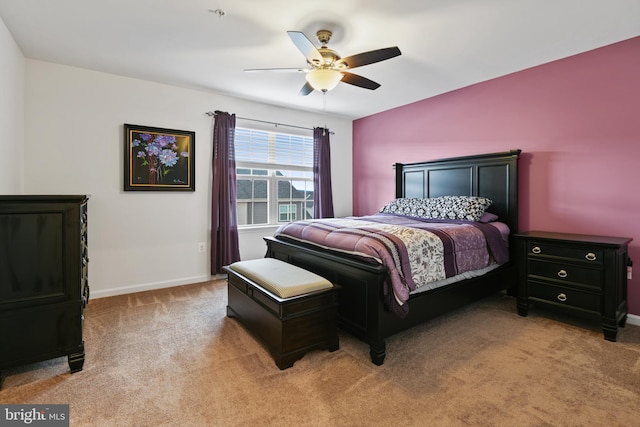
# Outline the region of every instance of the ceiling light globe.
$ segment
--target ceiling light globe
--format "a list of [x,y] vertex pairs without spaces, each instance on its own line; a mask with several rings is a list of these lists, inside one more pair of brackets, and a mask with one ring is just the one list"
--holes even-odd
[[308,83],[316,90],[324,92],[330,91],[336,87],[342,78],[343,76],[340,72],[332,69],[316,69],[308,73],[307,73],[305,77]]

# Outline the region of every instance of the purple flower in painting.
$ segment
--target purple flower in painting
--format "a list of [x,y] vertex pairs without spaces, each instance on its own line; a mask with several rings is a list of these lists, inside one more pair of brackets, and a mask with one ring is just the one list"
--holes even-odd
[[163,148],[167,146],[167,145],[174,144],[175,142],[175,136],[161,134],[156,136],[155,141],[159,146]]
[[146,157],[146,153],[143,151],[138,151],[137,157],[139,158],[143,158]]
[[138,147],[140,144],[140,140],[138,139],[134,139],[132,142],[132,147]]
[[177,163],[178,159],[176,153],[173,151],[168,149],[164,149],[160,155],[159,157],[160,161],[164,166],[171,167],[175,165]]
[[181,158],[182,157],[186,157],[185,158],[189,157],[189,153],[188,152],[184,152],[184,151],[180,153]]
[[144,133],[139,135],[141,136],[140,137],[143,141],[148,142],[152,138],[150,134]]
[[160,145],[155,142],[153,143],[148,145],[146,149],[150,156],[157,156],[161,153],[162,149]]

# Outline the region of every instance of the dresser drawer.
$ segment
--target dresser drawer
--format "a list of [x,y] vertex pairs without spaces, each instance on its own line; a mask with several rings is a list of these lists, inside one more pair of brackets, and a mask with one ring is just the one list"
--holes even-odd
[[602,249],[578,247],[572,247],[532,241],[528,243],[528,253],[530,254],[543,256],[558,257],[602,265],[604,257]]
[[537,276],[550,279],[557,280],[564,282],[569,282],[580,285],[584,285],[601,289],[603,280],[602,277],[602,270],[598,268],[583,267],[574,265],[535,259],[529,259],[529,276]]
[[601,308],[601,295],[570,289],[561,286],[557,286],[535,282],[529,282],[529,297],[538,298],[547,301],[588,310],[600,312]]

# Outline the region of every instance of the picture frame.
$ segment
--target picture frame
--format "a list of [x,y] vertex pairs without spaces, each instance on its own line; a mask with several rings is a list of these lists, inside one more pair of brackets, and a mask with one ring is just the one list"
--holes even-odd
[[124,191],[195,191],[195,132],[129,124],[124,124]]

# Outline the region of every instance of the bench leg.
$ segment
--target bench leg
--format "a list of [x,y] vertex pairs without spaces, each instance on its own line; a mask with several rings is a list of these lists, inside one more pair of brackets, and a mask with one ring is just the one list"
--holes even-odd
[[227,317],[234,318],[232,317],[237,317],[237,314],[235,312],[231,307],[227,305],[226,309]]
[[379,342],[373,343],[370,346],[370,354],[371,360],[375,365],[380,366],[383,364],[386,354],[386,344],[384,340]]
[[295,361],[301,358],[303,356],[295,357],[275,357],[274,355],[274,360],[277,366],[280,370],[283,370],[289,368],[293,366]]
[[328,351],[331,352],[333,352],[339,349],[339,339],[337,335],[336,336],[334,339],[332,339],[328,347]]

